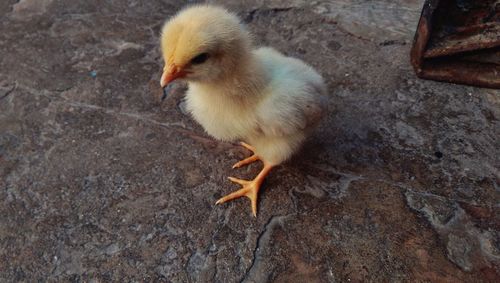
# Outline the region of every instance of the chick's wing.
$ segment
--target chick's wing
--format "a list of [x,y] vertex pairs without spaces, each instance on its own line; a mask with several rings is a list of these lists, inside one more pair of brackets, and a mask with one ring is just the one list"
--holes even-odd
[[321,100],[324,99],[326,88],[322,78],[314,69],[300,60],[285,56],[271,48],[260,48],[254,52],[261,62],[269,79],[269,83],[267,87],[263,92],[261,100],[257,110],[258,124],[261,131],[266,135],[271,135],[280,136],[293,134],[298,131],[302,131],[318,122],[322,112],[324,104]]
[[322,106],[319,100],[320,93],[318,87],[309,82],[299,85],[295,84],[295,88],[288,88],[294,84],[288,84],[286,88],[279,88],[273,87],[259,106],[257,116],[259,129],[264,135],[273,136],[281,136],[292,135],[299,131],[303,131],[310,127],[314,126],[319,120],[323,111]]

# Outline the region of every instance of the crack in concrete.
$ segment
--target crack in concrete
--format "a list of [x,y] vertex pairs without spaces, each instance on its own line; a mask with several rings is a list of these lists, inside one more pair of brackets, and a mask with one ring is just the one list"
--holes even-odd
[[461,269],[467,272],[477,269],[488,267],[493,264],[498,264],[500,257],[496,252],[494,245],[494,235],[489,231],[485,231],[476,227],[475,223],[471,217],[460,205],[456,200],[446,197],[426,192],[419,192],[409,189],[405,189],[404,195],[407,207],[412,211],[421,216],[431,226],[446,249],[447,253],[447,258]]
[[[294,208],[294,212],[289,214],[276,216],[272,216],[265,225],[263,230],[257,238],[257,243],[254,249],[251,264],[241,280],[239,281],[240,283],[249,282],[266,282],[268,279],[269,272],[266,273],[260,266],[263,257],[262,253],[265,246],[269,244],[271,235],[277,225],[283,226],[283,222],[292,216],[299,213],[297,204],[298,200],[296,196],[293,193],[296,189],[290,189],[288,193],[292,201]],[[353,182],[364,179],[364,177],[350,173],[341,172],[329,166],[327,168],[321,165],[321,169],[332,172],[341,176],[341,180],[339,182],[339,189],[341,192],[339,198],[343,197]]]
[[45,14],[49,6],[54,0],[20,0],[12,5],[12,9],[10,15],[14,18],[19,20],[21,19],[26,20],[30,19],[30,17]]
[[[215,238],[219,233],[222,227],[225,225],[224,221],[225,220],[220,218],[218,213],[217,218],[217,222],[215,230],[211,235],[210,242],[207,249],[203,252],[205,253],[207,258],[210,256],[214,256],[214,271],[211,277],[212,282],[216,282],[217,274],[218,274],[217,257],[218,253],[222,251],[226,247],[224,247],[220,250],[217,248],[215,242],[216,242]],[[205,263],[206,265],[206,259],[205,261],[204,265]]]
[[[63,98],[63,101],[54,101],[51,103],[61,104],[73,107],[93,110],[97,111],[101,111],[107,114],[123,116],[128,118],[145,122],[150,124],[157,125],[162,127],[171,129],[182,132],[189,135],[192,134],[190,128],[186,126],[183,122],[174,122],[170,123],[162,122],[156,120],[145,116],[138,113],[126,112],[116,110],[96,105],[79,102],[70,102]],[[40,95],[45,96],[52,100],[50,97],[45,90],[41,94],[41,92],[27,86],[20,86],[16,83],[12,90],[10,90],[2,97],[0,97],[0,101],[16,89],[21,88],[31,94],[36,95]],[[67,90],[74,88],[72,87],[68,87]],[[64,92],[65,90],[60,91],[55,92]]]
[[259,7],[261,8],[257,8],[250,10],[244,18],[244,22],[247,23],[251,23],[254,19],[256,14],[269,14],[267,15],[275,14],[283,12],[287,12],[297,7],[272,8],[265,8]]
[[111,109],[95,105],[77,102],[67,102],[65,101],[60,103],[74,107],[94,110],[101,111],[107,114],[118,115],[127,117],[133,119],[142,121],[156,125],[162,126],[163,127],[176,129],[181,128],[187,131],[187,128],[185,124],[181,122],[175,122],[171,123],[161,122],[142,115],[137,113],[126,112],[118,111]]
[[[329,189],[331,182],[327,182],[317,178],[310,175],[307,176],[311,186],[302,191],[296,189],[297,192],[302,193],[307,193],[317,198],[322,197],[323,193],[328,195],[331,199],[341,199],[345,197],[350,186],[354,182],[365,179],[365,177],[361,175],[356,175],[351,173],[341,172],[337,170],[330,164],[326,165],[316,164],[307,164],[313,168],[324,171],[333,173],[341,177],[336,183],[335,189]],[[321,191],[321,194],[317,193]]]
[[0,97],[0,101],[6,98],[7,98],[7,96],[11,94],[14,90],[16,90],[18,85],[17,82],[15,82],[13,87],[10,89],[6,91],[6,93],[1,96]]
[[257,243],[255,248],[253,252],[253,256],[251,264],[249,268],[243,277],[240,281],[240,283],[247,282],[266,282],[268,274],[264,273],[260,265],[263,255],[261,254],[264,250],[264,247],[268,245],[270,241],[271,235],[276,226],[279,225],[283,228],[283,222],[296,213],[292,213],[286,215],[272,216],[266,224],[263,230],[257,238]]
[[340,32],[346,35],[363,41],[368,42],[373,42],[373,40],[359,35],[353,33],[342,27],[339,23],[340,22],[330,19],[325,20],[326,23],[335,25]]

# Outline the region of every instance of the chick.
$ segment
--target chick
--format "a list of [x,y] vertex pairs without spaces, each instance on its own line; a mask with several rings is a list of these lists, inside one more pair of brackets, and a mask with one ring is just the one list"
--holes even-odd
[[242,188],[218,200],[216,205],[244,196],[250,198],[253,215],[256,216],[258,192],[263,181],[273,167],[290,158],[298,149],[321,117],[324,96],[326,88],[322,77],[308,65],[297,59],[284,56],[272,48],[255,48],[252,43],[251,36],[235,15],[220,7],[209,5],[199,5],[186,8],[166,22],[161,33],[161,49],[165,65],[161,79],[162,88],[177,78],[188,82],[189,87],[186,96],[187,108],[197,122],[203,126],[207,133],[217,139],[225,141],[243,141],[241,145],[253,152],[253,155],[234,164],[233,168],[237,168],[259,160],[263,161],[263,168],[253,180],[245,180],[229,177],[232,182],[240,184]]

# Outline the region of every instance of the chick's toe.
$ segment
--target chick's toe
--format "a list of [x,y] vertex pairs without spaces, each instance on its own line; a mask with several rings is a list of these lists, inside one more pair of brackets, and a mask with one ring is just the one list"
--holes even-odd
[[250,145],[243,142],[239,143],[244,147],[250,151],[252,151],[254,154],[251,156],[240,161],[236,163],[232,166],[233,169],[242,167],[242,166],[250,164],[258,160],[262,160],[261,159],[258,155],[253,152],[255,151],[254,147],[250,146]]

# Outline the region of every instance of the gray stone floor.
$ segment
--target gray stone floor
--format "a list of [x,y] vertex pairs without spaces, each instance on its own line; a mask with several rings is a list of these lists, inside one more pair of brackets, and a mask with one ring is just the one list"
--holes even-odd
[[307,1],[295,0],[215,1],[237,12],[253,31],[257,42],[305,60],[322,72],[329,86],[328,115],[300,154],[271,173],[264,186],[257,219],[252,217],[247,199],[215,207],[216,199],[238,187],[228,181],[227,176],[251,178],[259,171],[259,165],[232,171],[231,165],[249,153],[236,145],[212,140],[182,110],[182,86],[176,87],[168,99],[160,104],[159,76],[162,67],[158,45],[158,34],[163,21],[188,2],[169,0],[136,1],[2,0],[0,8],[0,281],[142,282],[147,281],[182,282],[425,282],[500,282],[500,159],[500,91],[418,80],[410,68],[408,54],[423,0],[359,0]]

